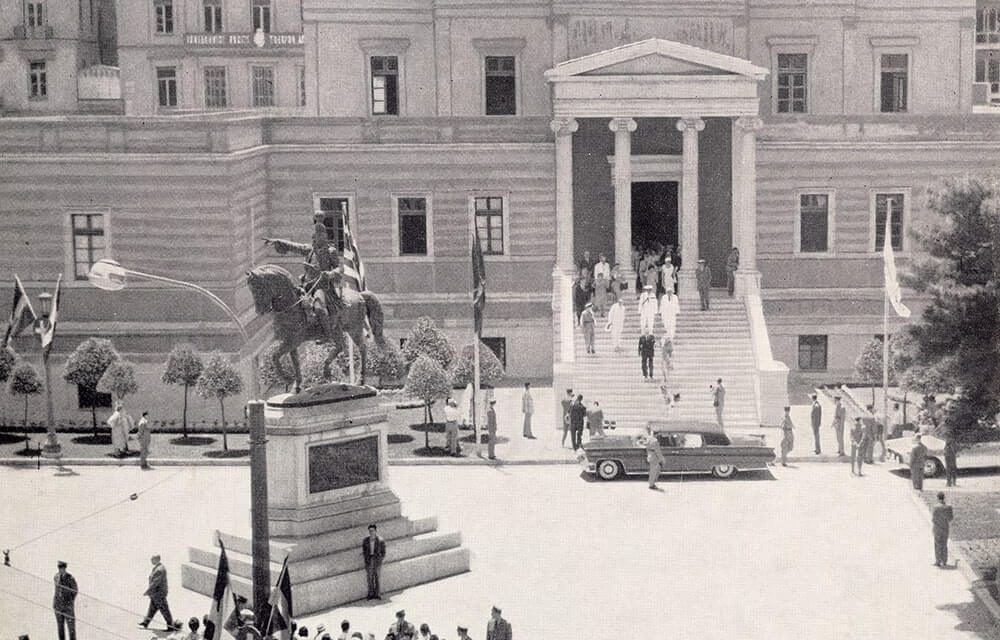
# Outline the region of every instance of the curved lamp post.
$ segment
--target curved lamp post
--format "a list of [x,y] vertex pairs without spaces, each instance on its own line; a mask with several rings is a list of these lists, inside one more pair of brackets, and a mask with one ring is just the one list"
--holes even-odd
[[[251,369],[250,400],[247,406],[247,415],[250,431],[252,550],[252,585],[255,618],[259,620],[269,620],[270,570],[267,482],[266,445],[263,401],[257,399],[259,394],[257,364],[251,357]],[[243,341],[243,349],[248,346],[249,336],[236,314],[223,300],[203,287],[189,282],[128,269],[112,259],[101,259],[93,265],[88,274],[88,281],[96,287],[108,291],[124,290],[129,276],[194,291],[209,299],[230,318],[239,330]]]
[[35,319],[33,331],[43,346],[42,350],[43,372],[44,377],[47,427],[46,440],[42,449],[42,454],[46,457],[58,459],[61,455],[61,448],[56,431],[50,380],[49,349],[45,347],[44,335],[50,328],[50,317],[53,295],[47,292],[42,292],[38,297],[40,304],[40,314]]

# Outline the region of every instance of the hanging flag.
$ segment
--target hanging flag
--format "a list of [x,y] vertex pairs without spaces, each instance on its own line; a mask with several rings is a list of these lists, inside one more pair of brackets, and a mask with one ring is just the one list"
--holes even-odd
[[486,279],[485,266],[478,233],[474,231],[473,236],[472,261],[473,281],[473,292],[474,322],[475,332],[477,336],[481,336],[483,319],[486,301]]
[[9,319],[3,346],[6,348],[12,338],[18,335],[26,328],[30,327],[35,321],[37,317],[31,305],[28,297],[19,278],[15,274],[14,279],[14,295],[11,314]]
[[357,291],[366,291],[365,271],[359,251],[350,228],[350,221],[345,203],[341,210],[343,222],[344,246],[342,260],[342,268],[345,285]]
[[286,556],[276,584],[272,591],[269,600],[271,606],[270,621],[266,634],[277,632],[279,640],[291,640],[291,622],[293,618],[291,581],[288,571],[288,560]]
[[41,334],[41,343],[44,356],[49,354],[54,337],[58,314],[58,307],[60,299],[60,295],[62,274],[59,274],[51,303],[51,310],[45,326]]
[[204,640],[222,640],[223,622],[229,618],[228,612],[233,605],[233,601],[230,583],[228,562],[225,549],[220,538],[220,555],[215,586],[213,592],[211,609],[205,619]]
[[886,216],[883,251],[884,267],[885,292],[893,308],[900,317],[909,318],[912,312],[901,302],[901,290],[898,282],[891,237],[892,199],[887,197],[886,204]]

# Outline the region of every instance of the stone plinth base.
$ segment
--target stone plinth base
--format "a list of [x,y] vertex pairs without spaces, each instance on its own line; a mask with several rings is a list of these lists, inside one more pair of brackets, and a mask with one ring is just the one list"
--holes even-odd
[[[470,559],[458,533],[438,533],[435,518],[410,520],[402,516],[402,505],[387,483],[386,418],[371,388],[344,385],[324,385],[299,394],[276,396],[265,405],[268,469],[268,511],[272,584],[287,555],[296,615],[306,615],[364,598],[368,591],[360,546],[370,523],[377,523],[379,534],[386,540],[387,552],[382,571],[383,590],[393,591],[468,571]],[[189,549],[189,563],[182,568],[183,586],[210,597],[219,560],[218,543],[211,550]],[[241,595],[251,596],[252,556],[250,539],[219,533],[228,557],[233,589]]]

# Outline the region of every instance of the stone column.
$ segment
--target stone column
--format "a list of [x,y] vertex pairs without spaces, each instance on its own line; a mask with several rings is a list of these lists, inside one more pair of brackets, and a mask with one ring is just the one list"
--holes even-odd
[[739,145],[739,170],[734,172],[734,193],[738,188],[739,196],[733,200],[741,205],[741,211],[734,211],[734,217],[740,215],[739,229],[741,233],[735,242],[740,251],[740,265],[737,275],[737,292],[742,296],[760,293],[760,275],[756,263],[757,226],[756,221],[756,132],[763,126],[759,117],[741,117],[736,120],[734,131],[738,132],[738,139],[733,142]]
[[682,266],[678,276],[679,295],[686,299],[697,299],[695,275],[699,254],[698,240],[699,236],[698,223],[699,208],[698,169],[699,165],[698,132],[704,130],[705,124],[702,119],[696,117],[679,119],[675,127],[683,134],[682,153],[682,173],[680,219],[679,218]]
[[615,190],[614,213],[615,262],[619,263],[622,274],[626,282],[634,282],[635,276],[631,264],[631,135],[637,128],[637,122],[630,118],[614,118],[609,123],[609,128],[614,134],[614,184]]
[[556,260],[553,271],[553,318],[558,325],[554,335],[553,353],[558,362],[572,362],[574,358],[572,293],[570,287],[571,277],[574,269],[573,228],[573,189],[572,134],[578,130],[578,122],[572,118],[558,118],[551,121],[550,126],[555,135],[556,223]]

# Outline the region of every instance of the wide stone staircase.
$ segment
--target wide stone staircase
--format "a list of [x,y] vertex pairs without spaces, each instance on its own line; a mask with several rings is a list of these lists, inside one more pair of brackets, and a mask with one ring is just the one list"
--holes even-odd
[[[755,362],[749,321],[744,301],[739,298],[729,298],[723,290],[713,291],[710,310],[702,312],[698,301],[681,300],[674,343],[673,367],[668,379],[669,390],[682,396],[674,414],[677,419],[715,422],[716,418],[709,387],[720,377],[727,391],[723,417],[726,429],[758,429],[760,425],[755,394]],[[583,393],[586,405],[596,399],[601,404],[606,420],[615,422],[617,427],[643,427],[649,421],[665,417],[665,403],[660,389],[663,374],[659,340],[665,333],[658,315],[653,329],[658,341],[654,367],[657,382],[645,382],[642,377],[638,346],[639,330],[638,301],[631,295],[624,299],[626,315],[621,354],[613,351],[610,332],[604,331],[605,318],[598,318],[595,345],[597,354],[587,354],[581,329],[574,330],[575,360],[572,364],[571,385],[575,393]],[[556,389],[558,395],[564,394],[562,389]]]

